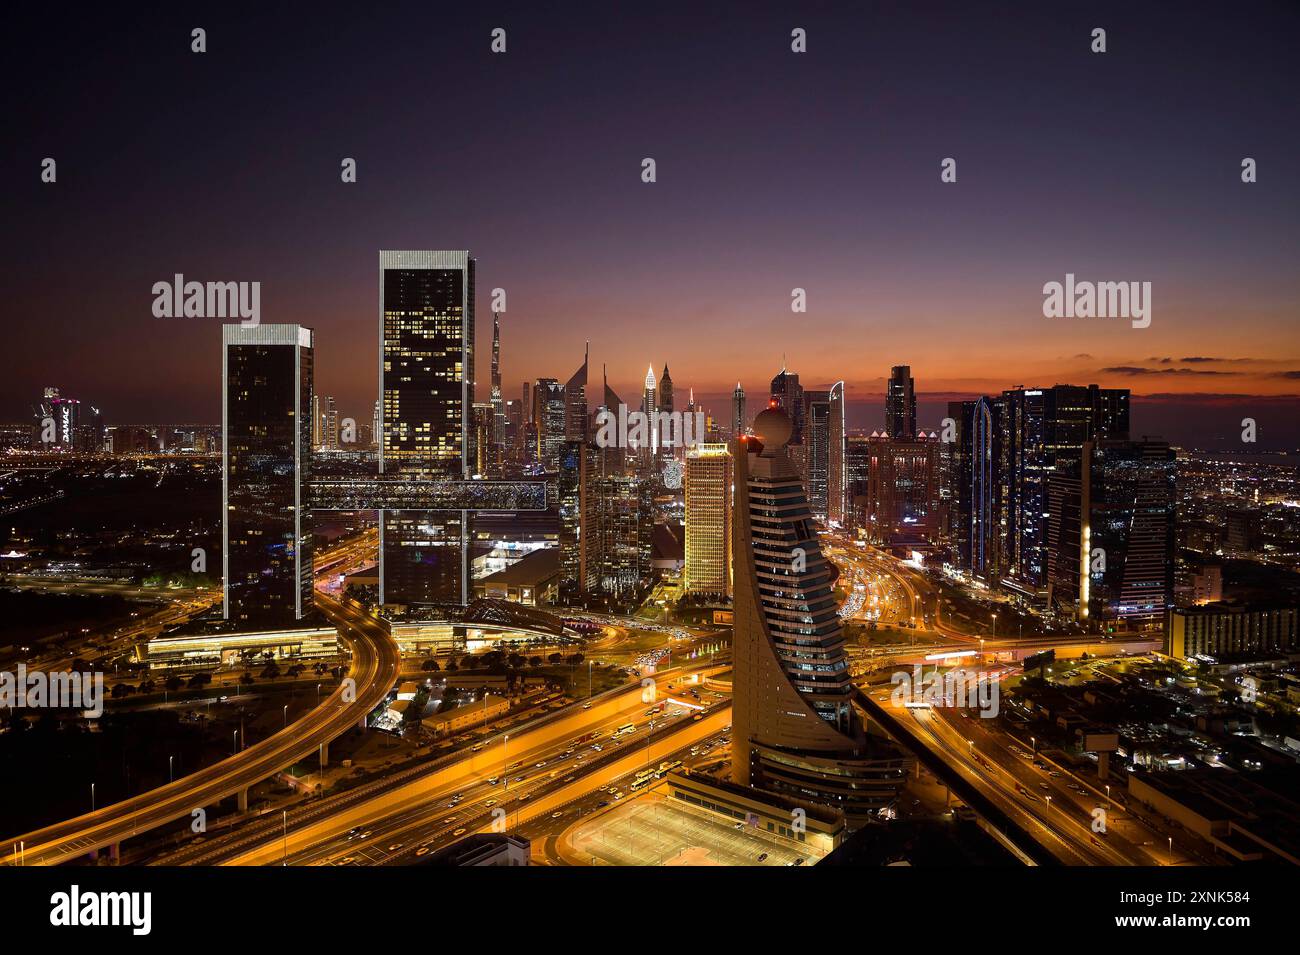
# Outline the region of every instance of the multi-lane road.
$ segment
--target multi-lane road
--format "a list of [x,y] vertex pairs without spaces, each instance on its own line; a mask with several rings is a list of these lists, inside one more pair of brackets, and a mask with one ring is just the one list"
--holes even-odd
[[218,803],[222,799],[245,792],[249,787],[310,754],[359,723],[386,697],[397,677],[400,660],[398,649],[385,628],[375,619],[318,592],[317,606],[338,625],[340,636],[353,656],[348,676],[327,700],[284,730],[213,765],[132,798],[32,832],[16,835],[0,842],[0,865],[54,865],[96,851]]

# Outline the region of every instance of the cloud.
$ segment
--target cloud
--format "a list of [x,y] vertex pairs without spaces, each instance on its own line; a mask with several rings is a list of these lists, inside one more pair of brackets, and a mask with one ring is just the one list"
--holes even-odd
[[1228,376],[1232,376],[1240,373],[1202,369],[1178,368],[1153,369],[1137,366],[1112,366],[1101,369],[1101,373],[1131,376],[1160,375]]

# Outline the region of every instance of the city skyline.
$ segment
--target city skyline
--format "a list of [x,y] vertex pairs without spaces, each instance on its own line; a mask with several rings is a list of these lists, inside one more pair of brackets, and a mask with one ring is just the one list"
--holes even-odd
[[[670,363],[680,391],[692,386],[720,419],[737,378],[752,391],[785,361],[814,389],[845,379],[851,428],[878,425],[853,409],[881,394],[891,364],[917,368],[919,409],[1007,388],[1079,381],[1133,389],[1137,425],[1181,445],[1230,445],[1234,417],[1260,421],[1260,448],[1300,446],[1291,408],[1300,392],[1300,350],[1294,331],[1298,133],[1294,105],[1270,71],[1280,67],[1285,30],[1266,36],[1228,13],[1195,12],[1170,32],[1155,12],[1107,11],[1113,48],[1095,58],[1084,43],[1091,21],[1034,10],[1008,22],[958,17],[945,29],[906,11],[894,11],[887,44],[862,14],[804,16],[814,58],[789,57],[786,16],[766,6],[745,19],[726,15],[686,33],[650,16],[643,30],[609,30],[603,14],[512,14],[511,52],[537,80],[535,90],[509,90],[466,41],[480,27],[464,14],[447,14],[448,57],[465,79],[466,108],[493,117],[428,167],[425,134],[410,131],[412,150],[393,151],[394,106],[339,118],[334,105],[354,94],[324,63],[410,42],[382,13],[342,39],[324,24],[209,25],[214,59],[295,36],[290,56],[267,57],[269,75],[240,81],[183,71],[165,92],[128,79],[76,129],[55,131],[40,114],[20,110],[16,134],[61,162],[57,185],[14,171],[16,220],[34,223],[43,241],[6,249],[21,267],[10,298],[16,347],[37,357],[0,383],[0,418],[20,421],[46,383],[98,401],[114,424],[154,420],[163,405],[180,420],[217,420],[205,364],[219,337],[212,319],[156,319],[149,313],[150,286],[179,272],[205,280],[261,281],[266,322],[303,324],[318,332],[318,384],[355,415],[375,391],[373,254],[376,248],[473,248],[481,256],[478,295],[504,288],[502,381],[565,378],[585,340],[621,395],[635,394],[645,362]],[[250,136],[320,122],[292,153],[261,150],[252,165],[200,151],[168,157],[159,134],[142,128],[133,150],[102,152],[103,139],[150,108],[168,116],[196,96],[231,114],[255,116]],[[1154,319],[1147,329],[1108,319],[1045,319],[1042,286],[1065,278],[1152,282]],[[121,72],[145,50],[182,64],[186,48],[163,54],[170,33],[191,25],[163,16],[124,43],[75,45],[79,69]],[[132,211],[129,201],[151,208],[151,227],[72,266],[84,222],[113,223]],[[291,115],[251,99],[268,82],[306,83],[305,100]],[[815,342],[782,340],[794,288],[804,289]],[[609,81],[613,60],[649,69],[654,91]],[[949,68],[929,77],[904,52],[918,42]],[[45,97],[53,104],[74,95],[56,69]],[[1260,163],[1257,183],[1239,181],[1243,154]],[[492,310],[479,308],[476,337],[490,342]],[[340,183],[339,162],[356,158],[358,182]],[[957,182],[940,182],[941,160],[957,158]],[[488,401],[487,362],[481,362],[476,400]],[[640,181],[645,156],[658,162],[655,183]],[[30,48],[39,48],[52,26],[34,23]],[[978,72],[985,60],[1016,63],[1006,70]],[[689,90],[704,83],[713,95],[696,103]],[[418,72],[383,79],[420,86]],[[94,16],[68,30],[103,29]]]

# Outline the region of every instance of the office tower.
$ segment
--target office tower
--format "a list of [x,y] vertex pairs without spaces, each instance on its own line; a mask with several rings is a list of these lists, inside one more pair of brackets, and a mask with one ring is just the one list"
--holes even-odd
[[312,420],[312,448],[318,449],[324,446],[324,422],[321,399],[321,395],[313,394],[311,414]]
[[827,517],[832,524],[842,525],[846,523],[846,463],[845,459],[847,434],[846,429],[845,384],[842,380],[833,384],[829,397],[829,422],[828,429],[829,443],[827,459]]
[[500,331],[499,314],[493,312],[493,335],[491,365],[490,400],[493,411],[493,432],[498,445],[502,445],[507,431],[507,423],[505,413],[505,401],[502,388],[502,381],[500,369]]
[[866,528],[869,539],[881,543],[919,543],[922,539],[933,542],[939,531],[938,434],[932,433],[909,438],[893,438],[883,435],[873,435],[869,442],[869,455],[866,512]]
[[[43,391],[43,399],[38,405],[36,411],[38,440],[41,447],[48,450],[56,449],[69,451],[77,449],[77,437],[80,425],[81,411],[81,404],[79,400],[62,396],[59,389],[55,387],[46,387]],[[47,441],[45,436],[51,432],[47,425],[47,420],[52,421],[52,440]]]
[[[465,251],[380,251],[380,374],[383,423],[379,463],[381,473],[431,479],[467,480],[476,460],[471,408],[474,373],[474,259]],[[446,607],[466,604],[468,596],[467,547],[467,511],[383,510],[381,516],[379,599],[395,615],[439,617]]]
[[732,777],[736,782],[804,801],[840,808],[852,824],[858,824],[891,798],[905,770],[900,754],[881,743],[889,758],[870,745],[851,702],[852,689],[836,601],[833,595],[834,568],[822,555],[802,485],[788,459],[787,446],[794,429],[787,414],[775,408],[762,411],[753,423],[753,436],[733,442],[735,481],[733,513],[734,592]]
[[581,526],[580,585],[583,592],[601,595],[625,602],[633,598],[652,575],[653,483],[649,478],[629,473],[626,467],[626,456],[623,448],[586,447],[583,453],[580,494]]
[[769,406],[783,410],[791,420],[793,429],[790,445],[802,445],[804,440],[804,410],[803,391],[797,374],[788,372],[783,363],[782,369],[771,381]]
[[[673,384],[666,363],[658,384],[658,394],[657,409],[660,415],[671,415],[674,409]],[[676,447],[666,447],[662,445],[663,426],[659,424],[656,428],[658,435],[657,440],[659,444],[658,453],[659,458],[673,457],[676,451]],[[679,447],[681,442],[681,435],[677,435],[677,439]],[[696,440],[702,440],[704,435],[697,435]]]
[[474,474],[483,477],[499,477],[499,462],[497,458],[498,447],[494,430],[495,414],[491,402],[476,402],[472,405],[476,455],[473,470]]
[[1226,656],[1283,656],[1295,653],[1300,645],[1300,609],[1284,600],[1244,603],[1221,602],[1202,606],[1170,609],[1169,615],[1167,646],[1169,655],[1179,659],[1202,657],[1220,658]]
[[372,445],[378,449],[383,431],[382,423],[381,402],[376,399],[372,413]]
[[657,385],[652,366],[649,365],[644,383],[642,401],[640,410],[645,414],[649,429],[648,441],[643,448],[633,448],[643,468],[649,470],[651,466],[658,449],[659,430],[657,417],[658,411]]
[[1078,465],[1059,465],[1049,479],[1049,606],[1081,621],[1093,620],[1103,626],[1117,623],[1133,630],[1161,626],[1173,601],[1175,550],[1175,454],[1165,441],[1103,439],[1085,443]]
[[302,326],[273,324],[250,327],[223,325],[223,616],[243,626],[288,628],[310,611],[312,596],[312,539],[304,497],[310,454],[314,348],[313,331]]
[[684,478],[685,558],[683,584],[686,593],[729,595],[731,591],[730,527],[731,509],[731,455],[726,444],[698,444],[686,450]]
[[538,378],[533,391],[535,405],[533,415],[536,427],[535,459],[547,473],[558,469],[560,451],[566,438],[566,422],[567,414],[565,389],[556,379]]
[[565,412],[564,437],[566,441],[585,441],[589,430],[589,421],[586,389],[588,381],[589,344],[584,350],[584,359],[582,364],[569,379],[564,388]]
[[738,380],[732,396],[731,438],[740,438],[744,433],[747,420],[746,413],[746,402],[745,393],[740,382]]
[[1084,442],[1106,438],[1127,438],[1129,423],[1129,393],[1127,389],[1101,389],[1094,385],[1083,386],[1057,385],[1047,389],[1015,388],[1002,393],[997,414],[1001,435],[998,501],[1002,531],[1001,552],[1003,583],[1023,595],[1037,599],[1047,596],[1047,515],[1050,510],[1048,479],[1059,464],[1068,469],[1079,464]]
[[892,366],[887,386],[885,402],[885,435],[896,438],[904,437],[911,438],[917,434],[917,424],[914,380],[911,376],[910,365]]
[[804,400],[806,429],[805,433],[806,461],[805,480],[810,506],[815,517],[823,522],[828,519],[829,511],[828,483],[829,479],[830,444],[830,414],[831,400],[829,391],[814,390],[804,392]]
[[557,494],[560,522],[559,550],[561,571],[559,585],[561,601],[567,603],[573,601],[581,591],[582,567],[582,492],[583,457],[587,450],[584,440],[566,440],[561,451],[557,476]]
[[339,416],[335,400],[332,396],[324,396],[322,404],[323,423],[322,427],[324,447],[328,450],[339,450],[340,444]]
[[856,529],[865,528],[872,442],[866,435],[851,435],[846,438],[845,449],[846,520],[849,527]]
[[999,536],[999,469],[1001,464],[999,402],[992,398],[982,397],[976,400],[950,403],[949,414],[956,426],[956,443],[952,468],[953,536],[957,548],[959,566],[978,578],[986,580],[996,577],[998,570]]

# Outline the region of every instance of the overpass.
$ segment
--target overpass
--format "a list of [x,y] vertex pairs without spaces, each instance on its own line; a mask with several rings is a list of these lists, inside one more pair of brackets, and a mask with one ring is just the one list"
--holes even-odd
[[343,683],[316,708],[284,730],[220,762],[145,793],[33,832],[13,836],[0,842],[7,854],[0,856],[0,865],[54,865],[109,847],[115,859],[123,840],[192,814],[195,809],[209,807],[230,796],[236,796],[241,810],[246,809],[248,788],[314,752],[327,759],[327,744],[365,720],[366,716],[384,700],[396,680],[401,657],[394,641],[378,621],[317,592],[317,606],[338,625],[340,636],[353,656],[348,676],[356,683],[352,703],[344,700],[347,683]]

